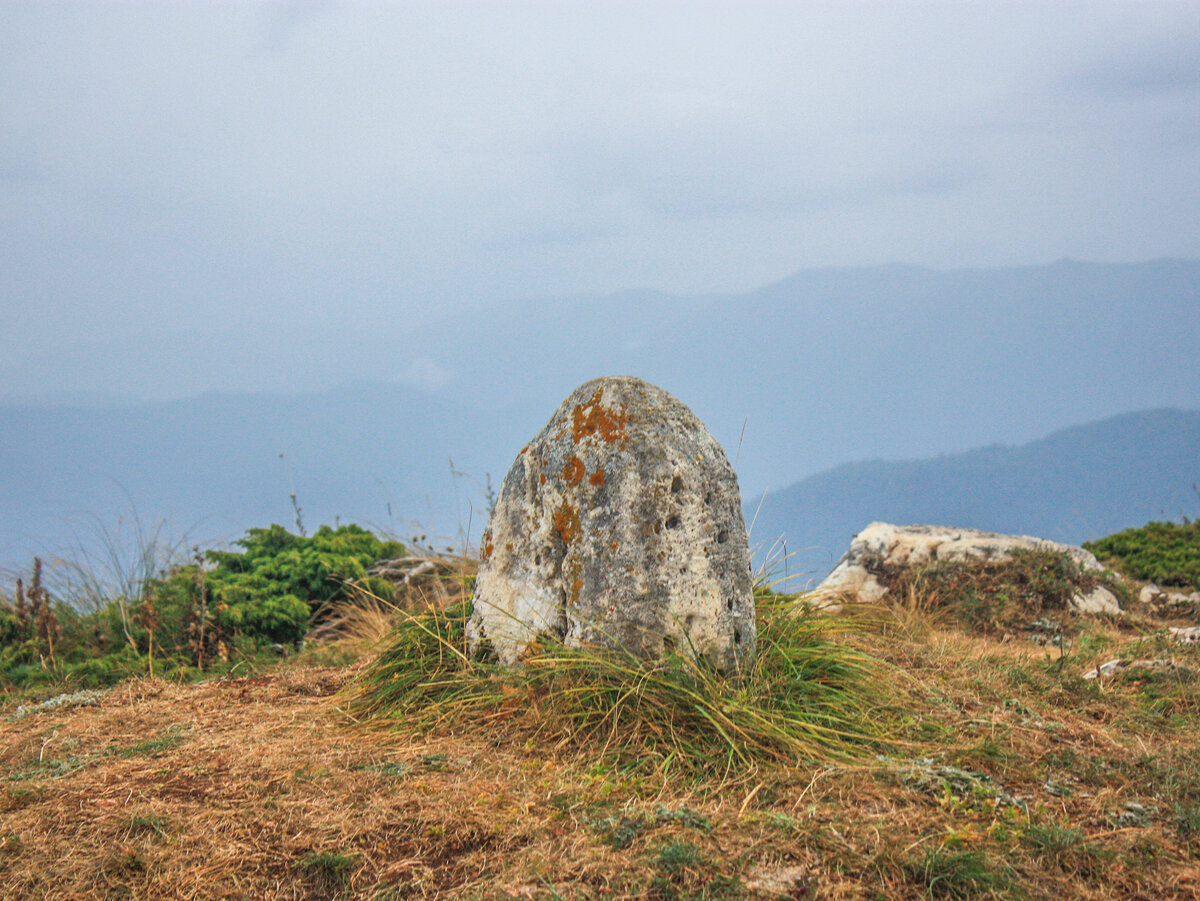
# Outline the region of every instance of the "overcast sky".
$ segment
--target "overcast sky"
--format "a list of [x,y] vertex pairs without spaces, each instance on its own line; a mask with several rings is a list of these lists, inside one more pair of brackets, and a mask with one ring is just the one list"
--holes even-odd
[[274,321],[323,322],[332,315],[385,323],[504,300],[645,287],[680,293],[752,289],[806,267],[910,262],[944,268],[1041,263],[1065,257],[1112,262],[1200,256],[1200,3],[804,3],[524,2],[18,3],[0,0],[0,337],[9,380],[25,360],[63,357],[63,388],[72,388],[68,358],[79,343],[140,338],[149,356],[163,336],[221,325],[267,333]]

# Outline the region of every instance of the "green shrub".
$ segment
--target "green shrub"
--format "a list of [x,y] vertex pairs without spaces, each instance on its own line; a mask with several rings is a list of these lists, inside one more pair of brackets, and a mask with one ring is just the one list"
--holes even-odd
[[1164,522],[1152,522],[1143,527],[1125,530],[1095,541],[1085,543],[1084,547],[1128,576],[1157,583],[1161,585],[1200,590],[1200,521],[1181,524]]
[[390,583],[367,576],[369,567],[379,560],[405,555],[405,547],[398,542],[383,540],[355,524],[335,528],[323,526],[311,537],[293,535],[279,525],[252,529],[236,544],[244,549],[240,552],[209,551],[206,557],[216,567],[209,575],[215,598],[233,586],[240,586],[255,594],[303,599],[313,614],[332,603],[347,599],[346,582],[357,582],[375,593],[390,592]]
[[348,600],[352,584],[382,595],[390,594],[391,584],[368,575],[368,568],[381,559],[402,556],[405,550],[399,542],[385,541],[359,526],[323,527],[312,537],[296,536],[277,525],[252,530],[238,543],[242,551],[211,551],[158,577],[146,578],[133,587],[133,595],[110,597],[105,605],[83,616],[73,606],[51,598],[41,582],[41,562],[37,561],[27,590],[20,582],[14,599],[0,599],[0,685],[29,686],[68,680],[88,687],[106,685],[137,672],[184,674],[192,667],[202,669],[232,656],[253,657],[261,645],[297,643],[327,606]]
[[[350,582],[377,593],[388,593],[391,584],[368,576],[368,568],[381,559],[400,556],[406,551],[401,543],[383,540],[359,526],[322,527],[311,537],[294,535],[278,525],[250,530],[237,544],[243,551],[210,551],[204,556],[210,567],[193,564],[175,569],[167,577],[148,583],[155,607],[160,646],[189,651],[197,663],[214,655],[218,642],[242,635],[260,643],[295,643],[306,634],[310,620],[331,605],[348,600]],[[138,642],[145,640],[146,627],[135,629]]]
[[307,631],[310,609],[305,602],[290,594],[274,594],[273,587],[263,579],[253,579],[240,584],[236,583],[218,588],[216,595],[218,599],[216,622],[221,630],[228,633],[245,635],[260,641],[270,643],[293,643],[299,641]]

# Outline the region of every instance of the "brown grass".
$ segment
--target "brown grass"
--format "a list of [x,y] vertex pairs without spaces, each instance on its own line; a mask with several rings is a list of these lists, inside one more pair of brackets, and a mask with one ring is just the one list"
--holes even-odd
[[[1088,646],[1113,647],[1101,657],[1133,655],[1158,639],[1099,625],[1087,626],[1060,666],[1056,649],[958,632],[906,610],[904,628],[860,635],[856,641],[905,671],[921,707],[894,758],[857,765],[781,766],[758,773],[753,784],[727,787],[631,776],[580,754],[498,734],[484,725],[422,739],[354,724],[339,694],[357,668],[290,665],[257,677],[181,685],[150,679],[125,682],[105,695],[100,705],[0,718],[0,899],[419,898],[423,899],[1036,898],[1103,900],[1200,897],[1200,836],[1186,826],[1190,809],[1200,830],[1200,690],[1193,684],[1123,677],[1096,686],[1075,677],[1093,664]],[[1200,650],[1177,651],[1179,661],[1200,667]],[[959,770],[978,779],[956,785]]]

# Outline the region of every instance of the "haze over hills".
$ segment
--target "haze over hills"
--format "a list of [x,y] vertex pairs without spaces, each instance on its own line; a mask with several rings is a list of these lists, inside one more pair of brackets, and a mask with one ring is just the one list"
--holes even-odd
[[[0,408],[0,567],[73,543],[91,515],[108,524],[135,510],[145,523],[163,519],[198,540],[231,540],[251,526],[294,521],[288,496],[294,487],[309,527],[339,517],[391,529],[401,538],[422,533],[458,544],[460,529],[479,537],[488,475],[496,489],[517,452],[577,384],[601,374],[634,374],[664,387],[693,408],[735,461],[748,507],[766,492],[855,460],[919,460],[993,444],[1022,445],[1062,428],[1139,410],[1200,405],[1200,262],[1170,260],[1128,265],[1069,262],[1009,269],[938,271],[908,266],[811,270],[753,292],[684,298],[637,291],[604,298],[574,298],[494,308],[431,323],[279,322],[271,335],[192,331],[151,345],[110,341],[45,359],[1,363],[8,402]],[[763,508],[755,537],[787,531],[789,547],[831,543],[826,560],[840,554],[871,494],[858,475],[821,495],[831,512],[822,531],[802,534],[783,512],[785,491]],[[1131,512],[1124,525],[1195,509],[1165,500],[1139,504],[1133,474],[1175,479],[1177,470],[1160,470],[1155,441],[1146,440],[1142,466],[1106,470],[1124,494],[1097,493],[1097,502]],[[223,393],[154,401],[130,399],[56,405],[28,398],[81,385],[110,397],[142,384],[168,396],[182,392],[197,372],[209,373]],[[879,477],[874,518],[889,518],[887,492],[905,487]],[[1000,527],[1036,531],[1014,512]],[[1049,475],[1032,483],[1042,493],[1059,491]],[[254,384],[275,386],[274,394],[240,390]],[[1000,492],[992,496],[998,510],[1012,507]],[[843,491],[848,514],[836,518]]]
[[[0,562],[10,565],[36,551],[44,553],[95,539],[94,526],[136,516],[149,529],[165,519],[175,537],[186,535],[189,542],[224,542],[240,536],[246,528],[278,522],[294,528],[295,518],[289,497],[295,491],[307,526],[351,520],[408,538],[439,527],[439,539],[456,538],[459,515],[464,529],[483,492],[481,448],[496,431],[478,412],[396,385],[360,385],[309,395],[215,395],[157,404],[128,404],[88,409],[62,406],[0,407],[0,429],[7,438],[0,449],[6,489],[0,501]],[[451,478],[450,464],[470,475]],[[456,511],[455,490],[462,499]]]
[[754,518],[752,546],[780,542],[775,554],[794,552],[787,565],[789,572],[818,580],[832,568],[856,532],[873,520],[904,524],[936,524],[1032,535],[1074,545],[1153,520],[1173,520],[1200,515],[1200,411],[1162,409],[1124,415],[1056,432],[1042,439],[1015,447],[999,445],[924,460],[868,461],[846,464],[767,494],[758,503],[747,503],[747,520]]

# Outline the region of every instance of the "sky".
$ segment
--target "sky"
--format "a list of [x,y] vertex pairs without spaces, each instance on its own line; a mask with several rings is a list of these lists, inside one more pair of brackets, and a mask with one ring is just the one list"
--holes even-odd
[[[151,372],[171,366],[162,349],[221,331],[255,335],[268,346],[282,321],[318,329],[346,320],[388,329],[510,302],[643,288],[679,294],[751,290],[804,268],[902,262],[945,268],[1043,264],[1063,258],[1118,262],[1200,254],[1200,3],[616,2],[61,2],[0,2],[0,397],[91,391],[154,396]],[[161,395],[260,387],[216,352],[211,369],[175,379]],[[103,347],[146,361],[141,369],[83,364]]]

